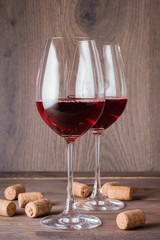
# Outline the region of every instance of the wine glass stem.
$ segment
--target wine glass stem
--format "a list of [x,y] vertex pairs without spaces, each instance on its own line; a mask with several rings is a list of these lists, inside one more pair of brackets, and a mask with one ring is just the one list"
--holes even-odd
[[92,198],[99,197],[97,196],[102,195],[101,181],[100,178],[100,141],[101,133],[97,132],[99,133],[94,132],[95,142],[95,180],[93,190],[91,197]]
[[74,143],[73,141],[69,141],[68,143],[67,141],[67,176],[68,174],[67,179],[68,180],[67,187],[67,196],[66,205],[64,210],[63,213],[66,214],[74,215],[77,211],[76,212],[76,207],[74,206],[74,202],[73,185],[73,157]]

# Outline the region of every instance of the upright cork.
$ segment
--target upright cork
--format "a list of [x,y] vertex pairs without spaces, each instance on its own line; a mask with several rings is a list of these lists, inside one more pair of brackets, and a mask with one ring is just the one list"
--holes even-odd
[[77,182],[73,182],[73,188],[74,196],[83,197],[88,197],[90,192],[89,186],[88,185]]
[[13,202],[6,200],[4,200],[0,199],[0,215],[4,216],[8,216],[10,217],[14,215],[15,215],[16,211],[16,204]]
[[41,199],[39,200],[35,200],[37,201],[30,202],[26,205],[25,210],[27,216],[33,218],[38,217],[40,216],[49,214],[51,212],[52,206],[51,202],[47,199]]
[[105,183],[102,187],[102,192],[104,196],[108,197],[108,188],[111,186],[121,186],[120,182],[109,182]]
[[127,186],[110,186],[108,189],[107,194],[108,192],[108,198],[112,199],[123,200],[132,200],[132,188]]
[[146,217],[143,211],[139,209],[135,209],[137,210],[134,210],[122,212],[121,213],[117,215],[116,222],[118,227],[123,230],[131,229],[144,225],[146,221]]
[[20,193],[18,196],[18,201],[19,207],[23,208],[24,207],[25,207],[27,203],[32,202],[36,200],[44,198],[43,197],[43,196],[41,192],[29,192],[27,193]]
[[13,185],[6,188],[4,194],[6,199],[10,200],[14,200],[18,198],[18,194],[20,193],[24,193],[25,191],[25,187],[21,184],[15,184],[17,185]]

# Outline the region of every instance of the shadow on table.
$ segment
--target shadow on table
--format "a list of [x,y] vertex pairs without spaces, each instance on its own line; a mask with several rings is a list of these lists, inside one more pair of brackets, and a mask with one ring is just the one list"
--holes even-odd
[[[160,228],[160,222],[148,222],[150,223],[145,223],[145,225],[140,228],[143,230],[155,229],[159,230]],[[138,228],[137,227],[137,229],[138,229]]]
[[133,200],[160,200],[160,198],[156,196],[159,196],[158,192],[159,192],[159,187],[158,189],[152,188],[142,188],[135,187],[131,188],[133,189]]

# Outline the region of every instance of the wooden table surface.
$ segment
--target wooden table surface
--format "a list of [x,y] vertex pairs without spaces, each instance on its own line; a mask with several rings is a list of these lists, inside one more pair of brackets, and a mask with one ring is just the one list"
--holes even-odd
[[[70,240],[74,239],[101,240],[105,239],[112,240],[140,239],[145,240],[156,240],[160,239],[160,174],[155,174],[155,176],[149,176],[141,174],[140,176],[132,174],[127,176],[119,175],[121,176],[107,177],[103,176],[102,180],[102,184],[108,181],[114,181],[115,179],[119,181],[124,185],[130,186],[134,187],[134,195],[132,201],[125,202],[126,206],[123,210],[93,213],[91,213],[97,216],[103,221],[103,225],[95,229],[82,231],[82,230],[73,231],[58,230],[58,231],[41,226],[40,221],[41,217],[33,219],[29,218],[25,215],[24,209],[18,207],[17,201],[15,201],[17,205],[17,214],[13,217],[6,217],[0,216],[0,240],[26,240],[31,239],[35,240],[40,239],[46,240],[51,239],[70,239]],[[0,198],[4,199],[4,190],[7,186],[19,183],[25,184],[26,191],[41,191],[45,197],[51,200],[53,204],[52,214],[59,214],[63,209],[65,204],[66,192],[66,177],[52,177],[44,176],[28,177],[24,176],[22,177],[4,175],[0,175]],[[138,208],[142,209],[146,213],[147,221],[143,227],[132,230],[124,231],[118,229],[115,219],[119,212],[129,210],[136,209]],[[76,181],[87,183],[92,189],[93,183],[93,177],[77,177]]]

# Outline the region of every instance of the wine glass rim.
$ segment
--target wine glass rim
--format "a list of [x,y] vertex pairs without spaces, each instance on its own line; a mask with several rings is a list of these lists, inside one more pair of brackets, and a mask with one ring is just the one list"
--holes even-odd
[[119,42],[115,42],[111,41],[113,42],[109,41],[102,41],[96,40],[96,43],[98,43],[102,45],[106,45],[115,46],[120,46]]
[[74,39],[78,41],[84,41],[82,40],[89,41],[95,41],[97,43],[104,45],[116,46],[120,46],[119,43],[120,42],[110,41],[104,41],[98,40],[91,38],[90,38],[86,36],[75,36],[71,37],[67,36],[52,36],[47,39],[47,40],[62,39]]
[[89,41],[95,41],[95,39],[84,36],[75,36],[71,37],[67,36],[58,36],[52,37],[54,36],[50,37],[46,40],[48,40],[63,39],[74,39],[78,41],[84,41],[82,40]]

